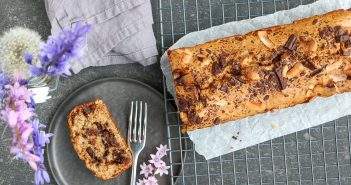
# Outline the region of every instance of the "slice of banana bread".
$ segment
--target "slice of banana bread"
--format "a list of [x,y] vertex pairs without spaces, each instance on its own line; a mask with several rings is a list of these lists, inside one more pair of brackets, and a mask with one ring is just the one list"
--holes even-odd
[[117,176],[132,165],[132,156],[131,151],[119,131],[107,107],[103,102],[104,101],[98,99],[98,100],[78,105],[73,109],[71,111],[68,117],[68,124],[69,124],[71,140],[76,151],[80,159],[84,161],[87,168],[93,172],[97,177],[105,180],[113,178]]

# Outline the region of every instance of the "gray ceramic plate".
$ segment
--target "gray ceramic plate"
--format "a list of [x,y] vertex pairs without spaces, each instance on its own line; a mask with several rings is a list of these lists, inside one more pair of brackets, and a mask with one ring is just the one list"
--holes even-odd
[[[76,105],[99,98],[103,100],[109,108],[113,117],[117,123],[117,126],[121,131],[125,139],[127,131],[127,124],[131,100],[141,100],[148,103],[148,117],[147,140],[145,149],[140,153],[138,167],[141,162],[149,160],[149,154],[154,153],[158,144],[167,144],[167,127],[166,123],[163,97],[158,91],[147,85],[137,81],[129,79],[113,78],[106,78],[91,82],[81,87],[72,93],[58,108],[53,118],[48,131],[55,134],[48,147],[48,159],[50,168],[57,183],[61,185],[93,185],[97,184],[102,185],[108,185],[129,184],[131,171],[130,169],[124,172],[118,177],[114,179],[105,181],[96,178],[85,166],[83,162],[78,157],[73,148],[69,135],[69,130],[67,120],[67,114]],[[164,176],[158,181],[162,184],[170,184],[170,176]],[[180,161],[180,156],[173,156],[174,162]],[[173,169],[177,171],[180,169]]]

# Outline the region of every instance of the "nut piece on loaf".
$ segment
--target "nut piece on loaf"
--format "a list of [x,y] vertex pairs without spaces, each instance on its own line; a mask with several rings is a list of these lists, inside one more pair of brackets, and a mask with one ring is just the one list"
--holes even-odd
[[267,28],[242,35],[236,35],[212,41],[192,47],[172,50],[168,51],[169,60],[172,70],[179,110],[184,132],[216,125],[277,109],[281,109],[308,102],[317,97],[327,97],[332,95],[351,91],[351,10],[338,10],[329,13],[296,21],[290,24]]
[[95,176],[104,180],[113,178],[117,176],[132,165],[132,155],[130,149],[124,140],[117,127],[116,124],[111,116],[107,107],[103,102],[104,101],[98,99],[98,100],[79,105],[72,109],[69,115],[68,120],[70,131],[71,140],[76,151],[80,159],[84,161],[87,168],[93,172]]

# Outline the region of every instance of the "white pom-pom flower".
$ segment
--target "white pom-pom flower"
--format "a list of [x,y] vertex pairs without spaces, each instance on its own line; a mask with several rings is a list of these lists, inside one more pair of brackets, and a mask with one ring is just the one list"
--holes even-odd
[[19,27],[15,27],[4,33],[0,40],[0,64],[2,69],[7,76],[11,77],[15,74],[20,74],[26,78],[30,77],[30,73],[28,69],[29,65],[25,62],[23,57],[24,53],[28,53],[33,54],[33,62],[38,64],[38,60],[35,55],[39,52],[41,41],[42,43],[41,37],[37,32],[27,28]]

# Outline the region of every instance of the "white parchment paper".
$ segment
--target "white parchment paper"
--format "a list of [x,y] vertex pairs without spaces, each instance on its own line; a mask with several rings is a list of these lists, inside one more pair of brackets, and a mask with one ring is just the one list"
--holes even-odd
[[[337,118],[351,114],[351,93],[345,93],[326,98],[317,98],[313,101],[307,104],[303,104],[269,113],[262,114],[208,128],[200,129],[193,131],[187,133],[195,145],[195,150],[207,159],[210,159],[228,153],[266,141],[275,138],[292,133],[330,121],[337,119]],[[192,33],[186,35],[176,42],[170,49],[192,46],[212,40],[237,34],[242,34],[259,29],[272,26],[291,23],[292,21],[312,16],[326,13],[333,10],[342,9],[349,9],[351,6],[351,0],[320,0],[314,3],[297,7],[293,9],[277,12],[273,14],[252,19],[229,23]],[[161,58],[161,68],[166,77],[167,86],[171,94],[175,97],[174,86],[170,67],[166,52]],[[233,135],[239,137],[236,139],[231,138]]]

